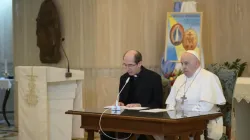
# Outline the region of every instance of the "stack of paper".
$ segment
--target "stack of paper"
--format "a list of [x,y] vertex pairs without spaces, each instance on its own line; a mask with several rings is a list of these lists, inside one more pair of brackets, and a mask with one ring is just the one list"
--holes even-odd
[[151,109],[147,110],[140,110],[140,112],[147,112],[154,113],[163,112],[167,112],[167,109]]
[[[119,106],[121,110],[122,109],[133,110],[141,110],[149,108],[147,107],[129,107],[123,106]],[[116,107],[114,106],[107,106],[103,108],[107,109],[111,109]]]

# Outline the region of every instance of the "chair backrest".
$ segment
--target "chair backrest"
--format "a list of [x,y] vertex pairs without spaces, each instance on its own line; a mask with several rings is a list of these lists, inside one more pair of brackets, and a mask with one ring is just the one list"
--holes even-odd
[[216,64],[210,64],[206,69],[211,72],[218,76],[219,79],[221,83],[223,91],[223,93],[226,99],[226,105],[220,106],[221,110],[221,111],[224,115],[224,125],[227,126],[231,126],[231,115],[232,105],[234,89],[238,75],[237,76],[237,71],[232,69],[229,69],[223,66]]
[[166,108],[166,104],[165,103],[168,96],[170,92],[171,88],[170,81],[167,79],[163,78],[162,81],[163,92],[162,107],[165,108]]
[[223,92],[227,102],[231,104],[232,104],[233,96],[234,89],[237,78],[237,71],[232,69],[229,69],[223,66],[216,64],[211,64],[213,65],[209,65],[206,69],[211,72],[218,76],[219,79],[221,83],[223,90]]

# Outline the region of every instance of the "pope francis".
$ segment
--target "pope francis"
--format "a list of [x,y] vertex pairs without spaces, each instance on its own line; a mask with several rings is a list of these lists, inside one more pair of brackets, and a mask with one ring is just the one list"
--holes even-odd
[[[218,105],[222,105],[226,103],[225,97],[224,97],[220,81],[216,75],[200,67],[200,58],[196,52],[191,50],[187,50],[181,57],[181,61],[183,72],[184,74],[180,75],[176,80],[166,101],[167,110],[179,110],[196,111],[200,112],[215,111],[219,111]],[[210,139],[217,140],[222,136],[223,130],[223,117],[218,118],[210,121],[208,125],[208,136]],[[156,139],[163,139],[163,137],[155,136]],[[200,139],[204,139],[203,135]]]

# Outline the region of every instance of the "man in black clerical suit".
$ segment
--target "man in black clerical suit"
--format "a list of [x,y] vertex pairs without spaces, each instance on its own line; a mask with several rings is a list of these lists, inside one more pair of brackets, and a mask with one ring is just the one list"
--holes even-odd
[[[158,108],[162,108],[162,100],[163,96],[161,76],[153,71],[149,70],[142,66],[142,56],[140,52],[135,50],[129,50],[124,54],[123,61],[123,66],[126,71],[127,72],[120,77],[120,82],[119,91],[121,91],[121,90],[125,84],[128,77],[130,77],[129,81],[120,94],[119,103],[120,106],[135,107],[141,107]],[[119,138],[123,139],[130,135],[125,134],[127,133],[122,134],[118,133],[120,134]],[[101,134],[101,140],[108,140],[111,139],[105,136],[106,135]],[[140,140],[144,140],[146,136],[142,135],[137,139]],[[111,132],[107,132],[107,134],[113,137],[115,136],[115,134]]]
[[130,77],[130,79],[126,86],[124,88],[120,95],[119,103],[120,105],[124,105],[130,107],[141,107],[139,106],[154,108],[161,108],[162,106],[162,87],[161,76],[153,71],[149,70],[142,66],[142,56],[140,52],[133,50],[131,50],[126,53],[125,54],[123,58],[123,65],[125,70],[126,68],[126,73],[121,76],[120,78],[120,82],[119,91],[121,90],[125,83],[128,77]]

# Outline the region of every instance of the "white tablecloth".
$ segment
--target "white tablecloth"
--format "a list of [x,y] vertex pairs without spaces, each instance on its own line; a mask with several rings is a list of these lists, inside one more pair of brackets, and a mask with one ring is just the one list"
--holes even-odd
[[[236,132],[236,140],[250,140],[250,99],[250,77],[239,77],[236,82],[234,93],[234,97],[233,108],[235,109],[235,129],[233,125],[232,129],[234,132],[234,128]],[[233,122],[234,124],[234,121],[232,121]]]
[[[2,109],[3,103],[6,93],[7,88],[8,89],[12,89],[11,88],[13,85],[13,81],[15,80],[11,79],[6,79],[2,77],[0,77],[0,110],[3,114],[2,110],[3,111]],[[10,90],[10,93],[6,104],[5,111],[13,111],[14,109],[14,103],[13,98],[14,100],[13,90]],[[11,114],[6,114],[7,116],[8,121],[11,117],[13,119],[14,116]],[[4,119],[2,113],[0,116],[0,120]]]
[[6,79],[1,77],[0,80],[0,89],[10,89],[12,85],[11,84],[10,79]]
[[[13,80],[7,79],[0,77],[0,111],[2,111],[2,105],[6,92],[6,90],[11,88],[12,86]],[[6,108],[7,111],[13,111],[14,107],[13,106],[13,95],[10,95],[9,97],[11,100],[12,101],[8,100]],[[1,120],[1,116],[0,118]],[[12,94],[12,91],[11,92]]]

